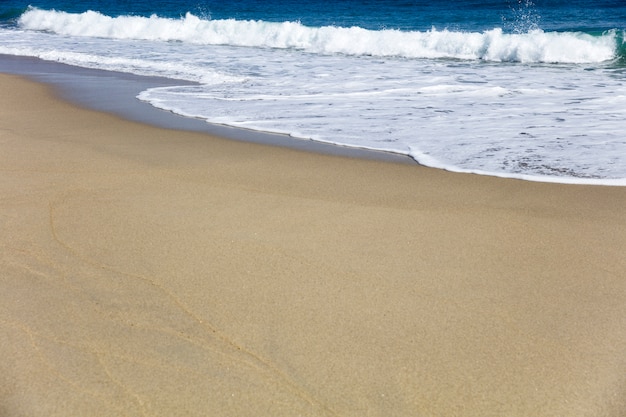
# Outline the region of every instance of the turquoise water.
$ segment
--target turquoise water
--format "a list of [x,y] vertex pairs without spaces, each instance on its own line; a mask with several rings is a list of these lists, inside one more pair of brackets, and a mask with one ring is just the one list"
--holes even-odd
[[545,181],[603,184],[626,184],[626,79],[625,58],[626,1],[459,0],[455,1],[280,1],[189,2],[179,1],[4,1],[0,3],[0,54],[28,56],[80,66],[193,81],[199,84],[145,90],[137,97],[159,108],[214,123],[291,135],[296,140],[314,140],[356,147],[379,149],[408,155],[423,164],[450,170]]

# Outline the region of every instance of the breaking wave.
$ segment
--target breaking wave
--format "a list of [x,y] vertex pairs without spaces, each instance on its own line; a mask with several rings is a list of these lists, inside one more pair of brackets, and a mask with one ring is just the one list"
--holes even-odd
[[506,33],[499,28],[481,32],[468,32],[432,29],[427,31],[369,30],[358,27],[338,27],[334,26],[312,27],[305,26],[298,22],[270,22],[255,20],[222,19],[218,20],[204,19],[189,13],[176,19],[158,17],[124,16],[112,17],[93,11],[78,13],[36,9],[31,7],[19,17],[18,24],[23,30],[46,31],[62,35],[191,43],[203,45],[224,45],[267,48],[296,49],[313,53],[364,56],[416,58],[441,58],[465,60],[480,60],[496,62],[547,63],[597,63],[621,58],[625,47],[623,31],[613,30],[598,34],[579,32],[547,32],[537,29],[524,33]]

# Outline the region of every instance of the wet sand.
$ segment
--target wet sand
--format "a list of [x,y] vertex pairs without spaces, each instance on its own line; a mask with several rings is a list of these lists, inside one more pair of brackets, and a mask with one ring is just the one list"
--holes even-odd
[[344,157],[223,139],[205,134],[152,127],[62,102],[48,86],[1,74],[0,119],[0,416],[499,416],[624,416],[626,407],[626,188],[545,184],[452,173],[406,164]]

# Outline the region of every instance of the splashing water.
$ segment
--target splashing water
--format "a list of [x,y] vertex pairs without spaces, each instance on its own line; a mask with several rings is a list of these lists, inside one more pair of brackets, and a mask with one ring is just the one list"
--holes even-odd
[[521,34],[540,29],[540,23],[541,17],[538,12],[533,1],[531,0],[517,0],[516,5],[510,5],[509,7],[511,14],[510,20],[503,16],[503,21],[504,27],[511,31],[513,33]]

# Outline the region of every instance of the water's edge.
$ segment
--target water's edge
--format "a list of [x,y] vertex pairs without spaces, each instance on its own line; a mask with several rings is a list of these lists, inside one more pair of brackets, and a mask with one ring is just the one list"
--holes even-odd
[[324,154],[408,164],[417,164],[414,160],[408,156],[389,152],[343,146],[309,140],[298,139],[287,135],[281,135],[207,123],[203,120],[186,117],[156,108],[136,98],[139,93],[150,88],[189,84],[193,83],[183,81],[157,77],[150,77],[118,72],[77,67],[30,57],[13,56],[0,54],[0,72],[23,76],[33,80],[53,86],[60,98],[83,107],[112,114],[125,119],[162,128],[206,133],[228,139],[283,147]]

